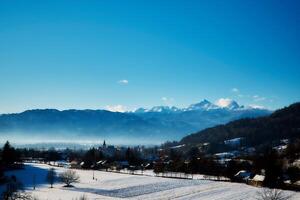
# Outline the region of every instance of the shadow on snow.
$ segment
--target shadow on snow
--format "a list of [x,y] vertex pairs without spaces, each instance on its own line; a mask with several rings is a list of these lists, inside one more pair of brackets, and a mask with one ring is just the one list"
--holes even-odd
[[24,189],[33,189],[33,186],[38,187],[41,185],[43,185],[48,184],[46,179],[48,171],[48,169],[45,169],[30,165],[24,165],[24,169],[18,170],[7,171],[5,174],[6,176],[10,176],[15,175],[17,179],[17,180],[21,182]]
[[69,189],[67,190],[72,190],[80,192],[90,193],[97,194],[105,196],[122,198],[126,198],[138,196],[152,193],[159,192],[172,189],[190,186],[204,184],[204,182],[202,181],[197,181],[187,180],[183,181],[173,180],[172,181],[162,182],[150,184],[141,185],[128,187],[124,188],[108,190],[104,189],[88,188],[75,188]]

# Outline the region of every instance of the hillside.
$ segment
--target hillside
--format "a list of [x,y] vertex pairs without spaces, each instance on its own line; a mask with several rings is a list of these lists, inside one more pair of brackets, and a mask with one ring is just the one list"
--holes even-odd
[[277,140],[283,139],[300,138],[300,103],[296,103],[284,108],[276,111],[269,116],[252,119],[242,119],[231,122],[225,125],[221,125],[203,130],[185,137],[180,141],[180,143],[193,145],[206,142],[213,143],[221,143],[225,140],[236,138],[244,138],[245,144],[251,146],[255,146],[263,144],[270,143]]

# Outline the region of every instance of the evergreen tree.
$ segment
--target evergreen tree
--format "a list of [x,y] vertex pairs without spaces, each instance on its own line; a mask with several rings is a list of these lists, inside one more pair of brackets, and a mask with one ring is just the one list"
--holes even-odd
[[188,155],[188,157],[190,161],[189,163],[189,167],[188,172],[191,173],[197,173],[199,168],[199,161],[201,156],[198,148],[197,147],[193,147],[189,150]]
[[281,160],[279,159],[278,155],[275,151],[271,150],[273,151],[269,152],[264,155],[264,162],[265,176],[264,185],[268,186],[269,187],[275,187],[279,186],[283,183],[282,172],[283,164]]
[[18,155],[15,149],[11,146],[9,142],[7,141],[4,146],[2,152],[2,161],[5,166],[9,166],[13,164],[17,161],[19,161]]
[[96,163],[100,160],[103,159],[104,156],[103,156],[102,152],[94,148],[92,148],[88,150],[85,154],[83,158],[84,164],[85,165],[82,167],[88,168],[92,168],[90,167],[94,168]]
[[291,166],[293,167],[289,167],[287,170],[287,173],[291,181],[291,183],[295,183],[296,182],[299,180],[300,180],[300,169],[298,167],[294,166]]
[[139,156],[138,152],[133,149],[129,148],[127,148],[125,155],[126,160],[127,160],[130,165],[137,165],[141,164],[141,160]]

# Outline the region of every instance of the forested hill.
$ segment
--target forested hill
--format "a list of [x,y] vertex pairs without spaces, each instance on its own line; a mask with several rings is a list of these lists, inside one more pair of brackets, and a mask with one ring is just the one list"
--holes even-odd
[[300,138],[300,102],[298,102],[282,109],[276,111],[268,117],[261,117],[253,119],[244,119],[233,121],[225,125],[221,125],[206,129],[196,133],[184,137],[181,141],[182,144],[187,144],[194,145],[207,142],[212,143],[219,143],[229,139],[238,138],[243,137],[246,144],[250,146],[255,146],[272,142],[281,139]]

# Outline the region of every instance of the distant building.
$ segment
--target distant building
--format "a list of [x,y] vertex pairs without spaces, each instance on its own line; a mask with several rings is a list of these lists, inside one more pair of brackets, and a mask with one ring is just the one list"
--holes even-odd
[[251,172],[244,170],[239,171],[236,175],[235,173],[235,179],[237,179],[239,181],[243,181],[247,182],[250,178],[251,174]]
[[300,159],[298,159],[294,161],[291,165],[296,167],[300,168]]
[[284,145],[280,145],[272,148],[275,150],[279,153],[283,153],[287,148],[287,146],[285,143]]
[[256,175],[251,179],[250,180],[250,184],[257,187],[261,187],[263,184],[263,180],[264,182],[265,176],[263,175]]
[[223,153],[218,153],[214,154],[215,157],[219,159],[233,158],[235,155],[234,153],[230,152],[221,152]]
[[105,139],[102,145],[103,146],[101,146],[97,149],[103,153],[103,155],[104,155],[109,157],[114,156],[117,150],[117,148],[115,146],[111,145],[107,145]]
[[229,140],[225,140],[224,143],[225,144],[232,147],[237,147],[241,145],[241,142],[243,138],[241,137],[239,138],[234,138]]
[[70,167],[73,168],[80,168],[81,167],[80,162],[76,161],[78,160],[74,160],[70,162]]

